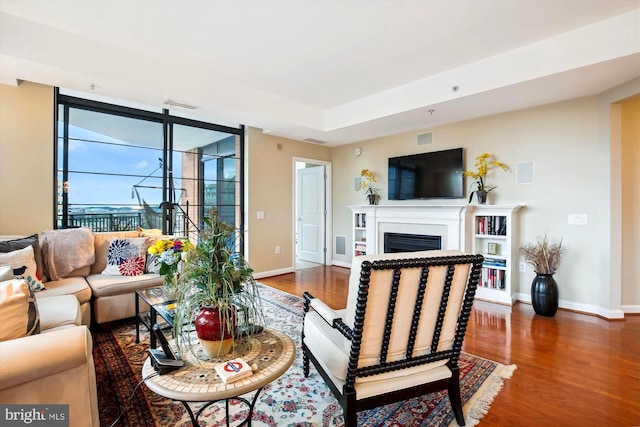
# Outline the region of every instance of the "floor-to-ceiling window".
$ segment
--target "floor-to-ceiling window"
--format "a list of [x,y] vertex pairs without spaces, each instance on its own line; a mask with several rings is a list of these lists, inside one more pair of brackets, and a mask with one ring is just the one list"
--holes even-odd
[[233,128],[171,115],[167,109],[152,111],[99,102],[57,93],[58,112],[56,147],[56,225],[60,228],[86,226],[96,231],[133,230],[139,228],[157,228],[168,234],[190,234],[200,227],[202,217],[210,207],[216,207],[222,219],[243,229],[242,164],[243,127]]

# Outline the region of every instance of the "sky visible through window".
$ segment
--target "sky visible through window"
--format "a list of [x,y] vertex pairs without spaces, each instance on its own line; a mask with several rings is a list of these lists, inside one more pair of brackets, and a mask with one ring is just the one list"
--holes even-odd
[[[143,201],[156,208],[162,200],[162,150],[158,148],[143,148],[131,146],[120,140],[75,126],[70,125],[69,158],[69,203],[79,208],[130,205],[138,206]],[[174,183],[176,188],[180,188],[181,157],[178,153],[173,156],[173,168],[175,172]],[[179,202],[180,192],[176,190],[176,197]]]

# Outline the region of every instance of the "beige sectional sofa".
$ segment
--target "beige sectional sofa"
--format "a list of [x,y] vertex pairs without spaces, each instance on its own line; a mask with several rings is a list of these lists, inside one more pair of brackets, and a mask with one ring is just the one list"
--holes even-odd
[[[146,273],[139,276],[106,276],[101,274],[107,263],[107,253],[111,240],[115,237],[133,238],[138,237],[145,237],[143,232],[134,231],[130,232],[116,232],[94,233],[95,262],[91,267],[89,274],[85,278],[91,290],[92,296],[92,315],[94,323],[103,324],[113,321],[135,316],[135,291],[141,289],[162,285],[162,277],[156,273]],[[147,249],[159,236],[147,236]],[[146,266],[144,270],[148,271],[150,266]]]
[[[70,427],[99,427],[95,371],[92,353],[92,340],[88,325],[104,323],[135,316],[135,290],[162,285],[162,276],[145,269],[145,273],[137,276],[104,275],[110,244],[114,238],[137,240],[139,244],[145,243],[145,251],[159,236],[146,236],[139,231],[95,233],[78,230],[77,234],[84,232],[83,247],[77,251],[69,242],[56,246],[49,231],[30,237],[0,236],[0,287],[0,402],[7,404],[69,404]],[[16,265],[3,267],[17,251],[32,253],[33,264],[28,278],[7,280],[7,275],[16,276]],[[30,284],[37,277],[38,282],[42,279],[45,289],[35,292]],[[64,266],[47,264],[66,257],[74,261]],[[25,324],[39,319],[39,332]],[[73,242],[74,230],[59,231]],[[27,306],[36,313],[25,314]],[[16,309],[15,302],[23,305]],[[11,290],[21,289],[23,294]]]
[[[3,281],[0,290],[0,298],[3,303],[0,315],[2,322],[0,329],[0,402],[7,404],[33,405],[38,404],[60,404],[69,405],[69,427],[96,427],[100,426],[97,398],[95,369],[92,354],[92,338],[88,328],[83,324],[79,300],[73,295],[55,295],[40,299],[33,305],[35,298],[24,281],[20,280]],[[31,305],[36,316],[29,316],[25,307]],[[37,328],[29,328],[26,324],[38,324]]]
[[[147,247],[160,237],[156,234],[145,236],[145,231],[124,231],[122,232],[100,232],[92,233],[94,261],[90,264],[77,268],[55,280],[44,281],[45,289],[35,293],[38,300],[52,296],[63,295],[75,295],[79,302],[82,315],[82,324],[89,326],[93,322],[99,324],[107,324],[112,321],[135,316],[135,290],[162,285],[162,277],[156,273],[147,273],[137,276],[118,276],[101,274],[107,265],[107,255],[110,243],[115,238],[130,238],[147,237]],[[35,254],[35,259],[48,259],[47,253],[46,233],[41,233],[39,237],[39,243],[34,250],[41,252]],[[40,262],[44,265],[40,266],[45,278],[49,275],[49,271],[56,268],[47,268],[45,260]],[[14,240],[18,236],[0,236],[0,241]],[[64,231],[73,234],[73,229]]]

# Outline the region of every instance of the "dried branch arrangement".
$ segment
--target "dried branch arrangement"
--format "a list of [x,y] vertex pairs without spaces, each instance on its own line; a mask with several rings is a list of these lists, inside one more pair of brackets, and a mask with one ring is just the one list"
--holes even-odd
[[531,265],[534,271],[539,274],[554,274],[558,267],[562,256],[566,249],[562,247],[562,239],[558,242],[549,240],[546,236],[539,236],[536,242],[527,242],[520,247],[520,253],[528,264]]

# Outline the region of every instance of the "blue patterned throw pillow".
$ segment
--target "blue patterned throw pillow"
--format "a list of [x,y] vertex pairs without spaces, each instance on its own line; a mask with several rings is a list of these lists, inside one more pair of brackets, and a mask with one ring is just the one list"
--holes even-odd
[[146,252],[145,250],[147,238],[116,238],[111,241],[107,255],[107,265],[105,269],[102,273],[104,275],[136,276],[144,274]]

